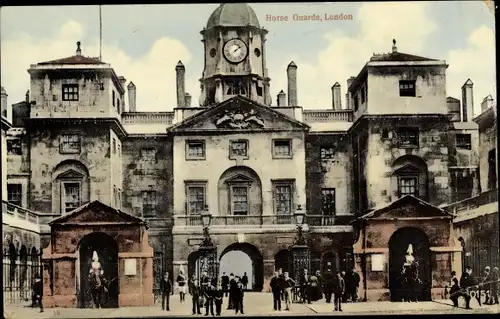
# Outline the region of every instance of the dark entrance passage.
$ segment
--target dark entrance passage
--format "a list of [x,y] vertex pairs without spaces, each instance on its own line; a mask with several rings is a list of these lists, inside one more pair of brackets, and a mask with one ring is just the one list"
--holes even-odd
[[335,253],[333,252],[327,252],[322,255],[321,264],[321,273],[323,274],[330,268],[333,273],[335,274],[337,270],[337,257]]
[[108,292],[103,294],[101,302],[103,308],[118,308],[119,283],[118,285],[118,246],[115,240],[110,236],[104,233],[94,232],[82,238],[79,245],[79,268],[80,273],[79,277],[79,290],[78,295],[79,297],[78,304],[80,308],[89,308],[93,306],[92,298],[89,283],[89,276],[91,269],[94,251],[96,252],[103,271],[104,276],[108,282]]
[[248,290],[256,291],[259,292],[263,290],[264,284],[264,268],[262,255],[256,247],[247,243],[235,243],[228,246],[222,253],[220,257],[219,268],[220,273],[225,272],[228,274],[232,273],[236,276],[242,277],[246,271],[249,280]]
[[404,293],[402,281],[402,271],[409,246],[412,245],[414,261],[418,263],[418,269],[419,277],[422,282],[417,293],[418,300],[423,301],[431,301],[431,278],[429,240],[426,234],[421,229],[410,227],[398,229],[392,236],[389,241],[389,285],[391,296],[391,301],[401,301]]
[[291,251],[287,249],[285,249],[278,251],[275,256],[275,271],[277,271],[281,268],[283,272],[289,272],[290,275],[292,272],[292,256]]

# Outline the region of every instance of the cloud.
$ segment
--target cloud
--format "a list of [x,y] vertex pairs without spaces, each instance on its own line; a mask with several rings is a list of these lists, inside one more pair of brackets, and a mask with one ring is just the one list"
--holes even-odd
[[[176,90],[175,67],[178,61],[182,60],[187,69],[192,56],[184,44],[180,41],[173,38],[163,37],[156,40],[148,52],[142,56],[134,59],[116,45],[103,42],[102,52],[103,60],[111,64],[118,76],[122,75],[129,81],[133,81],[137,88],[137,111],[171,111],[176,105]],[[33,38],[27,34],[21,34],[13,39],[3,41],[1,49],[2,59],[2,84],[9,95],[8,103],[12,104],[24,99],[25,92],[29,89],[29,75],[26,71],[31,64],[70,56],[75,54],[77,40],[85,38],[85,31],[82,25],[74,21],[67,21],[56,34],[45,38]],[[99,40],[91,37],[88,43],[82,43],[81,49],[84,56],[99,57]],[[199,86],[195,79],[186,78],[186,92],[198,92]]]
[[496,95],[495,41],[494,31],[485,25],[483,25],[472,31],[467,40],[467,47],[460,49],[450,51],[447,60],[449,64],[447,75],[447,79],[448,95],[461,99],[461,87],[469,77],[474,84],[474,106],[475,116],[481,112],[480,104],[485,97],[490,93],[495,99]]

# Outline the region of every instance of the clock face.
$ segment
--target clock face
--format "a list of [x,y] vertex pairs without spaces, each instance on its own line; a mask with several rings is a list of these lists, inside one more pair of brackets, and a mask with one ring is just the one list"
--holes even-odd
[[239,63],[244,60],[247,56],[248,52],[248,49],[246,45],[242,40],[238,39],[232,39],[228,41],[227,41],[225,45],[224,46],[224,55],[227,60],[232,63]]

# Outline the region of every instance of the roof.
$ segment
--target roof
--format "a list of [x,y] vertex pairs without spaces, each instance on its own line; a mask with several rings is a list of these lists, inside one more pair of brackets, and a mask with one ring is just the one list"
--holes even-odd
[[209,29],[218,26],[251,26],[261,28],[257,17],[253,9],[249,5],[242,3],[224,3],[214,10],[207,22],[206,28]]
[[433,59],[420,56],[414,55],[398,52],[393,52],[384,54],[376,55],[375,55],[370,58],[370,62],[395,62],[416,61],[438,61],[437,59]]
[[43,62],[38,63],[38,65],[49,65],[54,64],[52,65],[69,64],[107,64],[97,59],[99,58],[84,57],[86,56],[77,55],[76,55],[68,57],[54,60]]
[[416,205],[419,205],[423,207],[428,209],[428,211],[434,211],[441,215],[446,216],[452,218],[453,216],[452,214],[447,212],[441,208],[431,204],[416,197],[412,195],[406,195],[388,204],[379,206],[380,207],[374,207],[371,211],[364,215],[357,218],[362,219],[372,218],[383,213],[391,210],[397,207],[408,203],[412,203]]

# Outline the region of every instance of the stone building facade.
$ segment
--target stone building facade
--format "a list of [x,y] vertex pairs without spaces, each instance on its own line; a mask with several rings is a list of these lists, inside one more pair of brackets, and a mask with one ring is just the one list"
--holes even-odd
[[[332,107],[303,108],[298,101],[297,78],[300,74],[299,66],[292,62],[287,67],[288,88],[277,95],[277,105],[273,105],[269,92],[270,78],[266,66],[266,30],[261,27],[254,11],[247,4],[223,4],[211,14],[202,32],[205,66],[200,80],[202,92],[199,103],[193,103],[185,88],[185,68],[181,61],[175,66],[177,105],[169,112],[137,112],[136,100],[141,88],[117,74],[110,64],[83,55],[80,42],[74,56],[30,65],[30,91],[26,101],[14,105],[14,128],[7,130],[7,137],[17,141],[21,149],[8,156],[9,184],[22,185],[23,205],[41,213],[42,246],[48,246],[51,232],[48,222],[62,216],[87,203],[95,201],[147,220],[149,245],[154,249],[154,268],[158,278],[159,268],[176,272],[181,268],[193,271],[193,257],[202,237],[201,214],[206,204],[213,215],[210,231],[221,257],[229,251],[240,250],[251,256],[254,273],[254,290],[265,290],[275,268],[289,268],[289,248],[294,242],[296,227],[293,215],[300,205],[307,214],[304,232],[311,251],[312,270],[324,270],[329,261],[338,271],[356,266],[359,230],[351,223],[355,218],[392,204],[408,194],[440,211],[437,207],[459,198],[471,197],[479,192],[477,170],[478,126],[470,120],[473,83],[469,79],[464,86],[462,102],[445,94],[447,64],[442,61],[399,52],[394,42],[390,53],[372,56],[356,77],[348,79],[345,100],[338,81],[332,87]],[[452,246],[455,231],[451,229],[437,246]],[[387,230],[398,231],[390,220],[386,220]],[[374,283],[387,277],[370,277]],[[440,270],[452,268],[450,258],[447,265]]]

